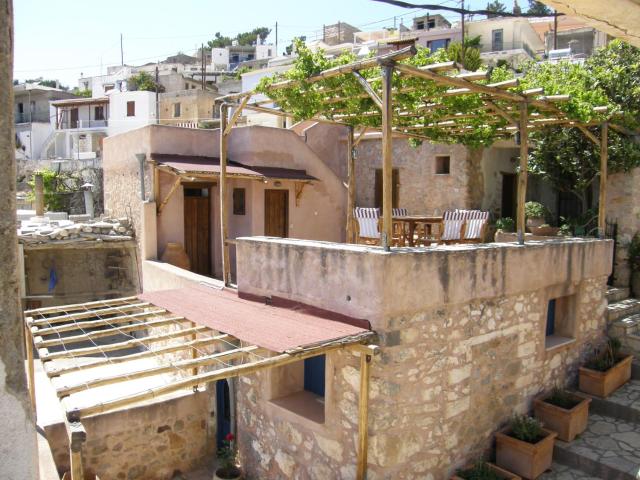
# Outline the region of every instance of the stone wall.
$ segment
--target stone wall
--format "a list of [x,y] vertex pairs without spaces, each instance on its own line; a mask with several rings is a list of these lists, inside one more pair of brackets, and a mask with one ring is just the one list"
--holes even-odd
[[[398,250],[387,253],[375,248],[253,238],[238,241],[239,290],[253,294],[282,296],[345,314],[368,318],[378,335],[382,354],[373,361],[370,395],[369,428],[369,479],[396,478],[440,479],[491,448],[493,433],[504,425],[512,414],[529,410],[533,396],[556,385],[573,382],[579,364],[605,336],[606,279],[610,269],[612,241],[587,240],[539,242],[525,246],[501,244]],[[244,466],[250,478],[354,478],[359,373],[357,356],[343,352],[327,356],[325,424],[317,424],[274,404],[269,398],[269,372],[239,381],[238,430]],[[545,332],[548,299],[568,296],[571,307],[562,328],[571,339],[556,348],[547,347]]]
[[[183,391],[177,394],[171,399],[163,399],[128,409],[86,418],[82,421],[87,433],[87,440],[83,447],[83,458],[86,470],[97,474],[100,478],[117,480],[124,479],[131,480],[140,479],[171,480],[177,472],[188,472],[201,466],[213,456],[215,447],[214,430],[209,429],[210,413],[210,397],[208,392],[191,393]],[[47,437],[52,448],[57,467],[61,472],[69,470],[68,436],[63,424],[57,424],[46,428]]]
[[607,187],[607,220],[618,223],[618,235],[614,263],[614,285],[619,286],[629,286],[630,280],[630,269],[628,261],[628,246],[634,234],[640,232],[640,167],[628,172],[609,175]]

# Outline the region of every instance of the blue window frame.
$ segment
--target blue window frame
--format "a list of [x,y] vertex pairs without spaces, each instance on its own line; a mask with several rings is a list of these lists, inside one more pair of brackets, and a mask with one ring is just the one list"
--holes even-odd
[[325,369],[326,359],[325,355],[309,358],[304,360],[304,390],[309,391],[321,397],[325,397]]
[[433,53],[437,51],[438,49],[445,48],[445,49],[449,46],[450,39],[440,39],[436,40],[433,40],[428,42],[428,46],[431,52]]
[[546,332],[546,336],[555,335],[555,325],[556,303],[556,299],[550,299],[548,303],[547,313]]

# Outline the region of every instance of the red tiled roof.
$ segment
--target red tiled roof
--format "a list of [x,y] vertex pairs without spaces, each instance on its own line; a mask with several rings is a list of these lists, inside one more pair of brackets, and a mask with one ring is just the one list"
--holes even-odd
[[[215,157],[180,155],[155,153],[151,153],[150,157],[161,165],[163,165],[181,173],[203,174],[220,175],[220,165],[219,158]],[[305,170],[301,170],[277,167],[261,166],[247,166],[229,160],[227,168],[227,174],[232,176],[237,175],[256,177],[263,177],[288,180],[317,180],[316,178],[307,174]]]
[[365,321],[353,319],[337,314],[299,305],[292,309],[293,302],[281,301],[286,307],[273,306],[242,298],[230,290],[219,290],[201,285],[178,289],[142,293],[139,298],[194,322],[231,335],[243,341],[277,352],[284,352],[294,349],[323,343],[349,336],[365,333],[368,329],[353,325],[358,323],[369,324]]

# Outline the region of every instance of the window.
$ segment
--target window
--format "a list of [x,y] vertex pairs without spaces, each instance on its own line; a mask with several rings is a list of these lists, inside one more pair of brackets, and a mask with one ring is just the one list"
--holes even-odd
[[112,84],[106,84],[103,86],[104,92],[107,92],[113,90],[115,86]]
[[185,83],[184,89],[187,90],[189,89],[189,84],[187,83]]
[[575,337],[575,324],[574,320],[575,310],[575,295],[569,295],[565,296],[548,298],[546,309],[545,342],[545,347],[548,349],[558,347],[573,342]]
[[104,120],[104,106],[98,106],[94,107],[94,119],[97,120]]
[[174,103],[173,106],[173,114],[174,118],[179,117],[180,117],[181,113],[181,104],[179,103]]
[[438,49],[447,48],[450,42],[450,39],[439,39],[437,40],[428,41],[427,44],[427,48],[429,48],[432,53],[437,51]]
[[[375,207],[382,209],[382,202],[383,180],[382,169],[376,169],[375,176]],[[392,208],[399,208],[399,169],[392,169]]]
[[325,397],[325,366],[326,360],[325,355],[309,358],[304,360],[304,390],[311,392],[321,397]]
[[435,173],[439,175],[446,175],[450,174],[450,156],[435,156]]
[[24,112],[24,107],[23,103],[18,103],[18,113],[23,114]]
[[127,101],[127,117],[130,117],[135,116],[135,101]]
[[492,51],[499,51],[503,50],[503,29],[495,29],[497,30],[492,30]]
[[416,22],[416,29],[419,30],[423,30],[425,26],[424,23],[424,21],[420,21]]
[[429,19],[427,22],[427,29],[431,29],[435,28],[436,24],[435,19]]
[[233,188],[233,215],[246,215],[245,198],[245,194],[246,190],[243,188]]

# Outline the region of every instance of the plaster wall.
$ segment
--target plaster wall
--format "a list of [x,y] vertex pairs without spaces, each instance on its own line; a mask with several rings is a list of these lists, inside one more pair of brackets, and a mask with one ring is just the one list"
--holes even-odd
[[[592,240],[533,242],[523,247],[509,244],[392,250],[301,241],[248,238],[238,240],[238,290],[259,295],[277,295],[370,321],[378,336],[382,354],[373,361],[370,393],[368,478],[446,478],[456,469],[490,449],[494,432],[503,426],[513,413],[529,411],[533,397],[555,385],[574,382],[578,365],[605,336],[606,279],[610,269],[613,242]],[[359,359],[346,351],[327,356],[325,422],[319,424],[279,406],[264,395],[273,379],[266,373],[239,380],[238,431],[243,464],[250,478],[355,478]],[[571,335],[573,340],[561,347],[547,348],[545,341],[546,312],[549,298],[572,296]],[[540,270],[538,265],[554,265],[554,269]]]
[[[117,134],[138,128],[155,122],[155,93],[146,91],[133,91],[129,92],[115,92],[110,95],[109,108],[108,131],[109,137]],[[135,116],[127,116],[127,102],[131,101],[135,102]]]
[[[198,89],[193,89],[161,94],[159,99],[160,123],[164,125],[173,125],[177,123],[189,121],[197,122],[203,120],[212,120],[214,116],[214,106],[215,100],[219,95],[215,93]],[[175,104],[180,104],[180,115],[175,116]]]
[[485,194],[482,203],[482,209],[492,212],[496,218],[503,217],[502,213],[503,173],[515,173],[519,151],[517,148],[493,148],[483,150],[482,161],[482,166],[484,182],[484,190]]

